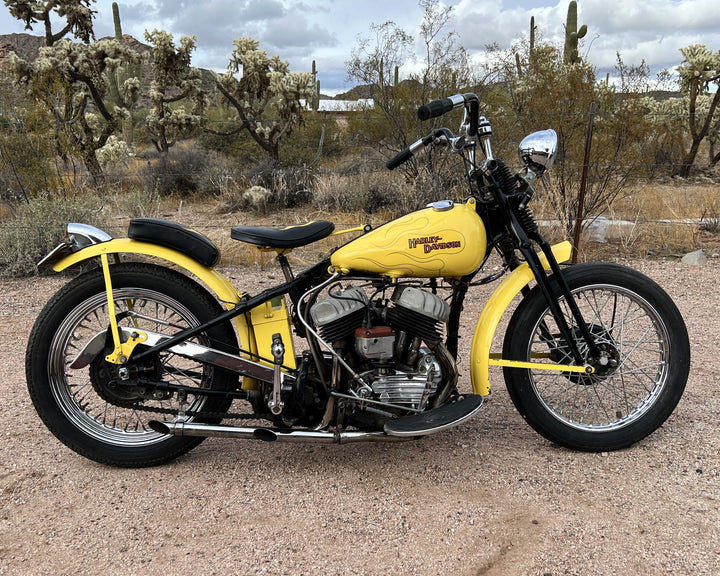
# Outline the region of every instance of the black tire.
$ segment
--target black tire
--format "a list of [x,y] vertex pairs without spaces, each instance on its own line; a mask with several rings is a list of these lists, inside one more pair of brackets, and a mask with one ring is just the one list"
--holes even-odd
[[[196,447],[204,439],[197,437],[176,437],[157,433],[148,426],[149,420],[173,419],[161,410],[178,408],[177,398],[142,399],[106,385],[113,366],[105,361],[103,352],[87,367],[75,370],[67,367],[91,337],[108,329],[109,321],[102,269],[96,269],[75,278],[54,295],[41,312],[30,334],[26,356],[26,375],[29,394],[38,413],[51,432],[62,442],[81,455],[103,464],[126,467],[159,466]],[[200,285],[180,273],[150,264],[129,263],[110,266],[117,315],[121,326],[133,326],[167,334],[176,332],[182,327],[198,325],[218,315],[223,310],[218,302]],[[154,365],[164,380],[189,386],[221,390],[231,390],[238,382],[236,374],[162,352]],[[194,417],[195,421],[218,422],[230,406],[230,399],[188,395],[189,410],[206,413]],[[224,323],[198,335],[192,340],[231,352],[237,351],[237,340],[230,323]]]
[[[570,267],[563,272],[589,330],[606,350],[606,365],[598,367],[595,374],[581,374],[512,368],[504,368],[504,376],[510,396],[521,416],[539,433],[551,441],[573,449],[589,451],[610,451],[628,447],[650,434],[662,425],[676,407],[684,390],[689,371],[690,359],[689,339],[683,318],[670,297],[654,282],[635,270],[613,264],[590,263]],[[564,342],[539,288],[535,287],[519,305],[512,317],[504,341],[503,358],[527,362],[533,354],[536,362],[545,355],[552,362],[574,364],[569,349]],[[587,349],[565,301],[560,298],[561,307],[582,352],[587,357]],[[557,283],[553,281],[554,294],[559,294]]]

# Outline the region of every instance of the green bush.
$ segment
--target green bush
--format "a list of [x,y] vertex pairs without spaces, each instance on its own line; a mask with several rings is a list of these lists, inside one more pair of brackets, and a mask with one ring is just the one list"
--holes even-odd
[[81,222],[98,226],[102,225],[101,199],[97,197],[78,197],[71,199],[64,199],[45,193],[37,196],[28,202],[18,206],[14,217],[0,225],[0,277],[22,277],[36,274],[36,263],[58,244],[65,234],[67,222]]
[[297,127],[288,135],[280,141],[279,156],[284,166],[292,166],[309,164],[317,159],[335,157],[345,151],[345,143],[337,120],[328,114],[318,113],[307,113],[304,118],[303,124]]

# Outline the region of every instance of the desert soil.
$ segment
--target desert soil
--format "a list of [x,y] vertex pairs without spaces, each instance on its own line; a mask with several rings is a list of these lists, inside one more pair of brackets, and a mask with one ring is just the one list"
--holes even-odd
[[[182,458],[162,467],[135,470],[115,469],[95,464],[66,449],[43,427],[28,397],[24,376],[24,349],[31,325],[46,300],[65,280],[57,278],[0,281],[0,325],[2,329],[0,404],[0,574],[47,575],[331,575],[339,574],[496,575],[720,574],[720,353],[720,292],[717,286],[720,258],[711,258],[706,267],[690,267],[675,261],[631,261],[658,282],[674,297],[686,320],[691,338],[693,359],[689,383],[678,408],[662,428],[630,449],[608,453],[578,453],[550,444],[527,426],[513,409],[499,372],[493,372],[494,394],[475,419],[452,430],[417,441],[388,444],[317,445],[210,439]],[[234,270],[234,281],[261,287],[281,279],[263,271]],[[487,291],[472,295],[466,310],[465,347]],[[469,390],[469,377],[464,369],[460,387]],[[467,366],[467,348],[463,348],[459,364]]]

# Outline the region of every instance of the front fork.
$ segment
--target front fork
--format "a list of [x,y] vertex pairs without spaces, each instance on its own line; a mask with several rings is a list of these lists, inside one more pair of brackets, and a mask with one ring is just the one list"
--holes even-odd
[[[574,321],[587,345],[590,359],[600,358],[600,351],[591,334],[573,297],[549,243],[540,233],[536,222],[527,204],[534,195],[534,191],[527,180],[512,177],[507,167],[502,162],[495,161],[489,163],[488,170],[493,180],[493,191],[498,204],[502,207],[506,222],[517,242],[517,246],[533,274],[562,336],[567,343],[575,363],[579,365],[587,363],[577,344],[575,336],[569,325],[559,304],[560,297],[564,297]],[[533,242],[539,246],[549,265],[551,271],[557,281],[560,292],[559,296],[554,295],[546,271],[533,247]],[[511,268],[519,264],[514,251],[504,256]]]
[[[600,351],[575,301],[558,263],[548,242],[538,234],[535,239],[546,257],[552,272],[557,281],[560,292],[559,296],[553,295],[548,276],[535,251],[528,249],[519,248],[527,262],[548,305],[549,310],[554,318],[562,336],[567,343],[576,364],[584,364],[590,359],[599,357]],[[559,303],[560,297],[564,297],[566,303],[572,315],[574,322],[587,346],[589,353],[589,358],[585,358],[578,347],[575,335],[568,323]],[[545,337],[552,337],[548,333]]]

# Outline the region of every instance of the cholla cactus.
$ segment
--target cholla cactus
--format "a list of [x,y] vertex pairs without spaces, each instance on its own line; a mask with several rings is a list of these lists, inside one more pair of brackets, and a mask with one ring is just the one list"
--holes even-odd
[[279,143],[282,137],[290,133],[301,120],[302,107],[301,100],[309,100],[313,95],[313,77],[311,73],[290,73],[288,62],[282,60],[277,56],[268,57],[265,51],[259,50],[259,43],[251,38],[239,38],[234,41],[234,49],[229,61],[227,74],[216,77],[216,85],[222,94],[237,111],[243,128],[248,130],[252,137],[273,159],[277,160],[279,155]]
[[[26,84],[36,101],[41,102],[56,119],[56,140],[58,148],[63,156],[75,155],[81,158],[96,181],[102,179],[103,173],[96,154],[117,130],[122,119],[128,117],[125,107],[113,107],[108,104],[107,74],[130,62],[140,62],[137,53],[113,39],[94,42],[92,25],[93,11],[89,8],[94,0],[56,0],[41,2],[29,2],[25,0],[5,0],[5,4],[13,16],[25,22],[27,28],[32,30],[34,24],[39,23],[45,28],[45,44],[32,64],[13,57],[11,64],[18,78]],[[131,82],[123,86],[126,97],[132,97],[140,86]],[[60,32],[53,33],[53,23],[59,18],[66,23]],[[73,42],[64,37],[70,33],[82,42]],[[94,119],[89,112],[94,108],[96,112]],[[58,91],[58,86],[64,86],[63,90]]]
[[705,45],[697,44],[680,49],[683,56],[683,62],[678,68],[678,72],[680,76],[682,89],[689,92],[694,89],[700,92],[704,92],[708,90],[709,84],[718,82],[718,78],[720,75],[720,53],[711,52]]
[[264,211],[267,207],[272,195],[271,191],[259,185],[256,185],[251,187],[242,194],[242,199],[245,204],[256,211]]
[[684,115],[687,120],[691,140],[690,147],[684,154],[682,165],[676,170],[676,174],[683,177],[689,176],[703,140],[707,139],[710,143],[710,164],[715,166],[720,160],[720,153],[715,153],[715,146],[719,139],[720,109],[720,52],[713,52],[704,45],[698,44],[682,48],[683,62],[677,69],[680,77],[680,86],[686,103]]
[[583,24],[578,30],[578,19],[577,2],[573,0],[569,4],[565,29],[565,40],[563,56],[563,60],[565,64],[575,64],[581,61],[578,51],[578,41],[586,36],[587,32],[587,26]]
[[128,146],[126,142],[119,140],[116,136],[112,135],[108,139],[105,145],[97,150],[97,156],[99,161],[103,167],[118,165],[125,165],[134,155],[132,148]]
[[[26,24],[26,29],[32,30],[32,25],[38,22],[46,23],[44,29],[46,46],[51,46],[69,33],[86,44],[94,39],[92,20],[94,13],[89,6],[96,0],[58,0],[39,2],[31,2],[27,0],[5,0],[5,4],[13,17],[22,21]],[[51,15],[53,11],[66,22],[66,26],[58,33],[52,33]]]
[[[172,35],[164,31],[155,30],[151,33],[146,32],[145,39],[154,46],[152,63],[153,79],[150,90],[151,109],[146,120],[146,124],[152,136],[152,140],[159,152],[166,153],[175,143],[178,136],[185,134],[200,125],[201,119],[197,109],[197,98],[201,91],[201,80],[199,71],[191,66],[191,57],[195,47],[196,37],[181,37],[180,46],[176,48]],[[193,109],[189,110],[177,103],[184,100],[194,102]]]

